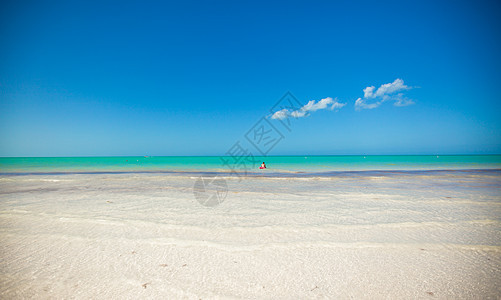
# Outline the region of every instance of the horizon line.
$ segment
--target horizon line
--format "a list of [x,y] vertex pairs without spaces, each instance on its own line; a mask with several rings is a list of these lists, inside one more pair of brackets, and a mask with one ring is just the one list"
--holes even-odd
[[[312,155],[306,154],[298,155],[300,154],[292,155],[255,155],[255,157],[282,157],[286,156],[293,157],[309,157],[332,156],[497,156],[501,155],[501,153],[473,154],[445,154],[435,153],[433,154],[318,154]],[[120,157],[145,157],[143,158],[152,157],[231,157],[231,155],[73,155],[69,155],[67,156],[0,156],[0,158],[91,158]]]

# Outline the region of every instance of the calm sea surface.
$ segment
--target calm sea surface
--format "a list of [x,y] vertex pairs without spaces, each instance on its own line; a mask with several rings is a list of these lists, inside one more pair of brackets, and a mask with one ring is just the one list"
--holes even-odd
[[[422,155],[418,156],[274,156],[249,158],[241,157],[194,156],[124,157],[32,157],[0,158],[0,173],[4,174],[43,173],[67,173],[80,172],[84,173],[117,172],[220,172],[243,171],[269,174],[276,173],[314,173],[348,171],[387,171],[391,170],[400,171],[445,170],[472,170],[501,169],[501,155],[465,155],[427,156]],[[259,165],[264,161],[267,165],[268,170],[258,170]]]

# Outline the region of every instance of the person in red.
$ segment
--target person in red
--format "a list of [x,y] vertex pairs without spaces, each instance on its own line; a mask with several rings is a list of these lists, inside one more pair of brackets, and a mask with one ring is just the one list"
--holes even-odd
[[261,165],[260,169],[266,169],[266,165],[264,161]]

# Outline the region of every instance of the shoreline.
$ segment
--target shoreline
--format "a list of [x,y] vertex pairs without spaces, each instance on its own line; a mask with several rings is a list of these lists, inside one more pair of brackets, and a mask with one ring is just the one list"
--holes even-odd
[[482,173],[492,173],[495,175],[501,175],[501,168],[469,168],[447,169],[391,169],[347,170],[319,171],[314,170],[308,171],[272,171],[268,169],[264,171],[250,172],[233,172],[214,170],[216,171],[207,170],[185,171],[171,170],[173,171],[163,170],[135,170],[113,171],[109,170],[97,171],[68,171],[28,172],[0,172],[0,176],[14,176],[75,175],[103,175],[136,174],[155,174],[199,176],[210,176],[239,177],[243,175],[245,177],[284,178],[309,177],[342,177],[351,175],[363,177],[364,176],[381,176],[404,175],[437,175],[449,173],[467,174]]

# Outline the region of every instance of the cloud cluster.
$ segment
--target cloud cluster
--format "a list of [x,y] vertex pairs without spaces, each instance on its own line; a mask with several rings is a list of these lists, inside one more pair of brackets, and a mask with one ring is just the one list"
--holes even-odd
[[414,101],[405,97],[402,92],[403,91],[411,89],[411,87],[405,85],[403,79],[396,79],[394,82],[381,85],[376,91],[375,86],[366,87],[363,91],[364,93],[364,98],[358,98],[355,102],[355,110],[367,109],[371,109],[379,107],[383,102],[394,101],[394,106],[405,106],[409,105],[414,104]]
[[287,109],[283,109],[276,112],[270,117],[273,119],[282,120],[290,117],[299,118],[308,116],[310,112],[313,112],[319,110],[328,109],[333,110],[337,110],[345,106],[347,103],[341,103],[336,99],[330,98],[332,97],[327,97],[317,102],[314,100],[309,101],[308,103],[299,109],[294,111],[291,111]]
[[[390,83],[382,84],[378,89],[374,86],[370,86],[363,89],[364,97],[356,99],[354,106],[357,111],[364,109],[373,109],[378,107],[385,102],[393,102],[393,106],[407,106],[415,103],[414,101],[404,96],[404,91],[412,89],[412,87],[407,86],[402,79],[397,79]],[[270,117],[271,119],[282,120],[289,118],[289,117],[298,118],[309,116],[311,112],[325,109],[338,110],[346,105],[346,103],[341,103],[336,99],[329,97],[317,101],[313,100],[310,101],[299,109],[295,110],[285,108],[274,113]]]

